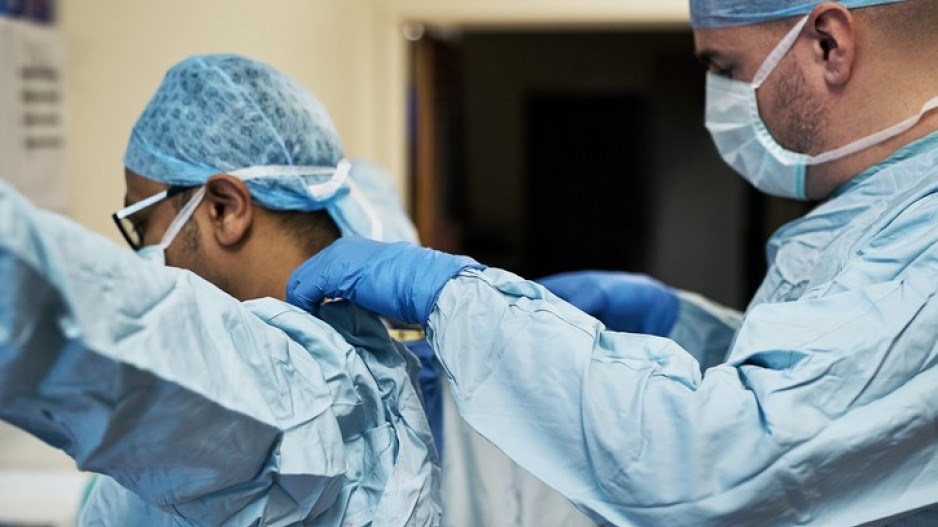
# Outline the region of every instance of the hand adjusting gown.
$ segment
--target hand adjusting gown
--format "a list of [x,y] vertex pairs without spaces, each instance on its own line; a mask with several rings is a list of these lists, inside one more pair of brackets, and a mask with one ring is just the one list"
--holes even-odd
[[[714,526],[733,525],[936,525],[938,516],[938,352],[938,134],[904,147],[883,163],[858,176],[812,212],[780,229],[768,243],[769,273],[742,319],[687,294],[672,339],[612,332],[533,283],[498,269],[464,271],[445,286],[428,322],[428,334],[450,380],[453,395],[463,419],[522,466],[565,495],[597,522],[624,525]],[[698,358],[713,365],[702,372]]]

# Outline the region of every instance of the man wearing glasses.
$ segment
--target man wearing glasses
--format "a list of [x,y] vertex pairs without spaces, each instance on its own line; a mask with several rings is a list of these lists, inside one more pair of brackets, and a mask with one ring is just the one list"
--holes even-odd
[[299,262],[344,233],[384,240],[414,239],[413,230],[381,174],[367,165],[345,161],[335,130],[322,106],[305,90],[273,68],[239,56],[213,55],[189,58],[171,69],[133,130],[126,154],[127,207],[114,215],[123,236],[152,265],[57,216],[34,209],[0,181],[0,275],[7,279],[0,295],[0,417],[67,452],[83,470],[99,473],[80,516],[81,525],[217,525],[368,524],[377,519],[395,524],[436,525],[440,522],[438,461],[418,394],[408,374],[407,358],[378,319],[346,303],[333,303],[318,320],[283,303],[287,275]]

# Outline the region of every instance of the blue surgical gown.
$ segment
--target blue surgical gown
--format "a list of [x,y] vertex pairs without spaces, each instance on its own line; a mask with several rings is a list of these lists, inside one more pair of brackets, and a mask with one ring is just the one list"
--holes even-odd
[[147,264],[133,254],[57,216],[34,209],[0,180],[0,386],[0,417],[67,452],[83,470],[101,473],[81,514],[81,525],[232,526],[261,525],[439,525],[440,519],[438,463],[420,400],[405,367],[405,358],[376,318],[344,303],[324,307],[321,321],[275,299],[262,299],[242,304],[190,272]]
[[[599,523],[678,526],[773,525],[935,525],[938,491],[938,134],[910,145],[850,183],[808,215],[782,228],[768,243],[769,274],[742,318],[686,294],[674,339],[609,332],[602,325],[533,283],[498,269],[464,271],[444,288],[429,320],[428,335],[443,364],[460,414],[468,423],[526,469],[561,492]],[[714,364],[702,373],[698,358]]]

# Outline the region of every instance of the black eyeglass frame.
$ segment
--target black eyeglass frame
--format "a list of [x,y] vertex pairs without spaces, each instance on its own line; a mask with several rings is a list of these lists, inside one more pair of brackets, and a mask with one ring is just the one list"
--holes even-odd
[[[134,237],[132,233],[128,232],[128,228],[122,221],[129,218],[133,215],[147,208],[190,189],[197,188],[194,186],[171,186],[166,189],[115,212],[111,216],[121,234],[133,250],[140,250],[143,246],[141,233],[136,233],[140,241],[134,241]],[[136,230],[135,224],[131,221],[132,228]]]

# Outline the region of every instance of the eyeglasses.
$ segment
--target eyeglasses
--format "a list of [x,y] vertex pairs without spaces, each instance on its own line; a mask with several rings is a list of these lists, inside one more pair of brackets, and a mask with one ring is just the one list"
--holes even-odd
[[170,186],[168,189],[146,198],[120,210],[112,214],[112,218],[124,238],[133,250],[140,250],[143,246],[143,231],[140,227],[140,224],[132,219],[133,215],[149,207],[194,187],[184,186]]

